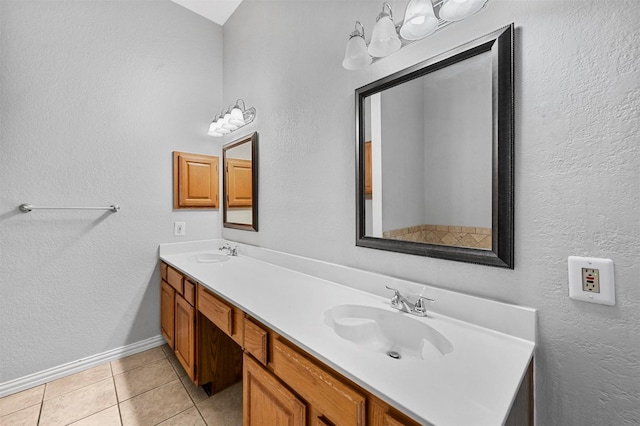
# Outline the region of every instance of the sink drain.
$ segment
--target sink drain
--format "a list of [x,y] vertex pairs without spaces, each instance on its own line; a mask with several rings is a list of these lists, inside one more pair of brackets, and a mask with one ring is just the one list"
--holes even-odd
[[400,359],[401,357],[401,356],[398,352],[394,351],[388,351],[387,354],[390,357],[396,359]]

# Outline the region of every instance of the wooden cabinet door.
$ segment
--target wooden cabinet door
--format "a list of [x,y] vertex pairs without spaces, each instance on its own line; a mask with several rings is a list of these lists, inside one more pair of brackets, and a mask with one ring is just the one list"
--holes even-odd
[[172,286],[169,285],[166,281],[162,280],[161,285],[161,331],[163,336],[171,348],[174,349],[174,328],[175,324],[174,320],[175,298],[176,293]]
[[233,208],[238,207],[252,207],[252,164],[251,160],[235,159],[226,159],[226,173],[227,207]]
[[365,162],[364,166],[365,182],[365,195],[372,196],[372,144],[370,140],[365,143]]
[[174,208],[218,208],[219,202],[219,157],[179,152],[174,152]]
[[270,373],[258,364],[249,356],[245,354],[243,362],[243,426],[283,425],[292,426],[305,426],[306,418],[306,405],[286,388]]
[[191,380],[195,382],[195,308],[188,303],[185,299],[178,295],[175,297],[175,345],[174,350],[177,358],[184,368]]

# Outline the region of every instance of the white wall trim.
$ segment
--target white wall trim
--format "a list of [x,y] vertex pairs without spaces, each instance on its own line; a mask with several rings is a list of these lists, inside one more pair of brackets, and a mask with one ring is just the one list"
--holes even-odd
[[101,364],[131,355],[166,344],[165,340],[160,334],[151,338],[140,341],[121,347],[113,349],[68,363],[2,383],[0,383],[0,398],[27,389],[97,366]]

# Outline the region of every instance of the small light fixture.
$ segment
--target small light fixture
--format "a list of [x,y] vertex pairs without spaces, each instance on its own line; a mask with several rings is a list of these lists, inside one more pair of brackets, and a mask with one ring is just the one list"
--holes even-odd
[[438,27],[439,21],[436,17],[433,8],[431,0],[410,0],[407,6],[403,23],[400,30],[400,36],[406,40],[419,40],[435,32]]
[[[382,11],[378,16],[372,32],[372,37],[368,49],[369,54],[374,57],[385,57],[399,50],[401,46],[401,42],[396,31],[391,8],[388,2],[383,3]],[[385,7],[389,9],[389,13],[385,13]]]
[[[356,21],[354,30],[350,35],[350,37],[346,47],[345,55],[342,64],[345,69],[352,70],[356,70],[361,69],[369,65],[372,61],[372,59],[368,52],[364,36],[364,26],[358,21]],[[361,30],[357,29],[360,25]]]
[[458,21],[466,18],[478,12],[484,5],[487,0],[444,0],[439,12],[440,18],[446,21]]
[[[235,105],[230,106],[227,110],[223,110],[219,115],[217,115],[209,126],[208,135],[215,137],[220,137],[226,134],[228,134],[250,123],[254,120],[256,113],[255,107],[247,109],[243,99],[238,99]],[[242,108],[238,105],[242,102]]]

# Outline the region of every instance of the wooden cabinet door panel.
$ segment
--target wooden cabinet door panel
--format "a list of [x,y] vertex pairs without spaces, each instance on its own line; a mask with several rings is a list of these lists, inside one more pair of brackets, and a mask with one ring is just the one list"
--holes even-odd
[[171,348],[174,349],[174,327],[175,325],[174,320],[175,298],[175,289],[162,279],[161,286],[161,330],[162,334]]
[[372,194],[372,144],[370,140],[365,143],[365,162],[364,166],[365,178],[365,195],[370,197]]
[[226,159],[226,166],[227,207],[233,208],[236,207],[252,207],[252,164],[251,160],[233,159]]
[[211,208],[218,208],[219,194],[219,157],[179,152],[174,152],[174,208],[204,207]]
[[285,425],[290,426],[305,426],[306,418],[306,406],[275,377],[245,354],[243,362],[243,426]]
[[178,295],[175,300],[175,345],[174,350],[177,358],[184,368],[191,380],[195,382],[195,309],[184,299]]

